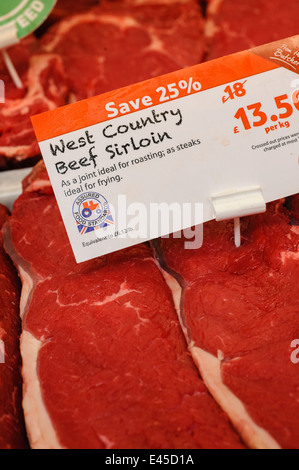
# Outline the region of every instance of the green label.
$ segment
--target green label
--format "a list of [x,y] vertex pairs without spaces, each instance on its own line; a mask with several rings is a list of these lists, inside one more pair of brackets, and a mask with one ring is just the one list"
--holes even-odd
[[0,36],[1,34],[1,28],[11,25],[16,25],[18,39],[20,39],[30,34],[42,24],[51,12],[57,0],[1,0],[0,5]]

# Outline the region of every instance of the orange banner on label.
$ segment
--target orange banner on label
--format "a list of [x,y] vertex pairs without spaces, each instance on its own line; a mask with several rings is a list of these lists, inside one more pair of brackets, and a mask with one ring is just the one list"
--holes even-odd
[[38,141],[40,142],[99,123],[118,117],[175,100],[234,81],[272,70],[281,66],[255,53],[254,50],[246,51],[228,56],[181,70],[94,97],[31,117]]

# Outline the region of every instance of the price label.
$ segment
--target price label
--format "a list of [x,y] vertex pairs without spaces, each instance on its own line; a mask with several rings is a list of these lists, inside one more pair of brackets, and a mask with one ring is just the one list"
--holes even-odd
[[[183,230],[215,218],[214,194],[237,194],[251,199],[249,206],[254,207],[258,187],[261,192],[257,199],[268,202],[299,192],[298,144],[299,140],[299,58],[299,36],[195,66],[63,107],[31,118],[77,262],[82,261],[160,236]],[[225,195],[225,206],[233,218],[248,213],[243,200],[227,207]],[[174,224],[165,224],[171,218]]]
[[0,7],[0,47],[6,47],[17,42],[37,29],[46,19],[54,7],[56,0],[1,0]]
[[[299,111],[298,98],[298,89],[290,98],[287,93],[274,98],[276,106],[275,110],[276,114],[268,115],[263,111],[263,107],[261,102],[248,105],[245,110],[243,107],[238,109],[237,113],[235,114],[235,118],[241,120],[245,130],[249,130],[253,127],[260,127],[269,124],[269,126],[265,128],[266,133],[276,130],[280,127],[281,128],[285,127],[284,120],[291,117],[294,111]],[[248,116],[247,111],[251,112],[250,119]],[[277,122],[278,120],[278,124],[272,125],[270,124]],[[291,99],[292,105],[290,102]]]

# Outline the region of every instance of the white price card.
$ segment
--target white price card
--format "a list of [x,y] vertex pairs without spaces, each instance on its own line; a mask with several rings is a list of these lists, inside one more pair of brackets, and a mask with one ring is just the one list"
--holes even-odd
[[[299,35],[260,47],[198,65],[75,103],[33,117],[32,122],[76,260],[80,262],[148,240],[182,230],[215,218],[213,195],[240,192],[245,188],[260,188],[263,200],[269,202],[299,192],[299,76]],[[232,216],[237,217],[245,213],[237,210]]]

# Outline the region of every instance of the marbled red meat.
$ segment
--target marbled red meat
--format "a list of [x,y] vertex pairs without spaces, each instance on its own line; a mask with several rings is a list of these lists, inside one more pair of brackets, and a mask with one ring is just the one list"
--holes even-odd
[[207,41],[207,60],[213,59],[264,44],[289,37],[298,34],[298,23],[297,19],[299,8],[299,0],[273,0],[269,1],[261,0],[240,0],[236,1],[228,0],[209,0],[208,4],[207,19],[205,28]]
[[[0,424],[0,449],[24,449],[28,447],[24,423],[22,404],[22,389],[21,366],[21,359],[19,347],[19,336],[21,332],[21,327],[19,315],[20,283],[17,273],[10,260],[3,248],[1,232],[0,234]],[[0,205],[0,229],[8,217],[8,211],[4,206]]]
[[49,110],[66,103],[68,91],[65,82],[65,76],[61,59],[55,54],[40,53],[39,44],[35,38],[31,36],[7,50],[23,84],[23,88],[17,89],[12,80],[1,55],[0,58],[0,77],[5,83],[5,103],[0,105],[0,169],[15,168],[23,165],[28,166],[41,157],[30,118],[33,115]]
[[198,250],[185,250],[183,239],[161,239],[159,250],[162,265],[178,282],[173,289],[180,318],[184,326],[192,355],[209,390],[227,413],[247,444],[252,447],[270,447],[297,448],[299,440],[299,383],[298,366],[291,362],[291,342],[299,337],[299,307],[298,290],[299,268],[299,228],[289,224],[290,214],[282,207],[282,203],[268,205],[266,214],[248,217],[242,220],[242,244],[240,248],[235,247],[233,239],[233,224],[229,222],[211,222],[204,225],[204,245]]
[[290,208],[291,214],[294,220],[298,225],[299,223],[299,194],[298,194],[296,195],[295,195],[290,198],[289,199],[288,203]]
[[43,46],[47,52],[59,54],[62,58],[68,74],[70,87],[74,100],[82,99],[125,86],[176,70],[199,63],[202,59],[204,50],[203,33],[203,20],[198,3],[194,0],[178,0],[173,2],[157,0],[117,2],[103,1],[100,6],[81,14],[69,17],[59,23],[49,30],[43,38]]

